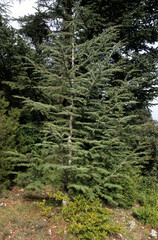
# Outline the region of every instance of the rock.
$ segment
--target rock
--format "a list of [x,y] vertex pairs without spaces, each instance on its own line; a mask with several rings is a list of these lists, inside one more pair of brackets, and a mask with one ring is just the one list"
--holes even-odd
[[119,234],[120,239],[123,240],[127,240],[121,235],[123,234]]
[[19,192],[24,192],[24,189],[20,189]]
[[6,206],[6,203],[2,202],[0,202],[0,208],[2,206]]
[[131,221],[133,222],[130,222],[130,231],[132,231],[132,229],[133,229],[135,225],[135,221]]
[[157,239],[157,231],[156,231],[153,229],[152,228],[150,235],[156,239]]
[[48,231],[49,236],[50,235],[51,235],[52,232],[50,228]]
[[62,200],[62,206],[67,206],[68,205],[68,201],[64,200]]

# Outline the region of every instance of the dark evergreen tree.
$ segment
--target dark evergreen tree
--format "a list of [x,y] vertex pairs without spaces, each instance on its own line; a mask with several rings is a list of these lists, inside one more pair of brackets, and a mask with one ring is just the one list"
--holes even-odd
[[47,22],[49,19],[49,15],[44,13],[38,12],[33,15],[25,16],[23,17],[18,19],[18,20],[21,25],[20,33],[21,33],[31,39],[31,41],[36,47],[37,48],[39,44],[41,44],[44,42],[48,41],[49,38],[48,35],[50,32],[50,27],[49,27]]
[[[10,101],[10,105],[2,98],[1,120],[2,138],[0,142],[0,149],[2,176],[1,183],[13,170],[27,170],[19,172],[17,181],[31,189],[36,189],[44,187],[48,184],[52,186],[57,185],[69,193],[81,192],[91,197],[96,195],[112,203],[119,202],[123,205],[133,204],[133,186],[135,177],[140,170],[145,174],[157,168],[156,140],[154,131],[154,125],[149,113],[149,103],[157,94],[157,84],[155,66],[155,50],[147,44],[155,42],[157,38],[155,13],[156,1],[131,1],[114,0],[110,2],[104,1],[90,1],[58,0],[54,1],[44,0],[38,0],[38,13],[20,19],[22,26],[20,33],[27,37],[25,41],[1,19],[0,22],[0,45],[1,49],[0,56],[0,86],[4,93],[6,99]],[[11,108],[17,106],[22,108],[20,122],[23,127],[20,131],[24,137],[22,141],[23,148],[18,145],[17,126],[18,116],[13,115]],[[15,120],[14,128],[10,122]],[[6,140],[5,150],[2,146]],[[4,154],[9,151],[9,157]],[[121,195],[126,196],[124,201]]]
[[[34,66],[27,59],[28,56],[34,58],[38,61],[37,55],[34,50],[30,48],[30,45],[25,42],[17,32],[11,27],[9,25],[7,18],[4,18],[4,11],[1,11],[2,15],[0,25],[0,92],[2,92],[4,98],[1,99],[1,124],[0,155],[1,175],[0,184],[9,185],[10,179],[8,178],[14,178],[17,170],[24,170],[23,165],[24,160],[22,159],[19,161],[15,160],[7,154],[8,150],[10,152],[17,151],[23,154],[30,151],[33,147],[32,146],[40,137],[39,131],[40,125],[40,116],[35,115],[34,112],[31,113],[23,109],[22,110],[23,106],[20,99],[15,97],[15,95],[30,97],[33,99],[37,99],[37,94],[40,98],[40,93],[36,91],[35,84],[36,86],[35,74],[32,78]],[[5,10],[3,5],[0,4],[0,10]],[[27,128],[24,126],[27,125]]]
[[[79,36],[78,41],[83,42],[88,39],[91,39],[96,36],[109,26],[120,26],[119,31],[119,36],[121,41],[124,41],[124,47],[113,54],[113,60],[118,62],[122,54],[126,54],[127,58],[126,67],[128,66],[127,72],[131,72],[133,78],[140,79],[139,83],[135,84],[135,81],[130,82],[132,91],[137,101],[137,105],[135,105],[134,110],[139,108],[149,112],[149,106],[151,102],[157,94],[157,86],[156,67],[155,62],[157,54],[157,50],[150,44],[154,44],[157,40],[157,19],[156,15],[157,11],[157,1],[130,1],[114,0],[109,3],[108,1],[92,1],[90,0],[86,1],[80,1],[81,9],[81,17],[84,24],[78,31]],[[50,25],[56,28],[60,25],[60,21],[65,21],[67,17],[64,9],[70,7],[67,5],[71,5],[71,1],[68,3],[64,0],[53,2],[40,0],[38,3],[38,8],[40,11],[34,18],[31,23],[29,22],[22,28],[27,28],[27,25],[32,24],[37,17],[43,15],[44,29],[50,29]],[[39,31],[35,31],[38,25],[34,24],[35,36],[38,36]],[[124,79],[124,74],[119,74],[118,78]],[[29,37],[29,33],[24,29],[24,33]],[[41,41],[40,35],[36,40],[37,42]],[[26,21],[25,17],[23,21]]]
[[[126,109],[133,109],[137,104],[137,99],[132,90],[132,84],[137,86],[140,82],[139,76],[136,76],[137,70],[132,68],[128,65],[129,59],[125,56],[121,55],[117,61],[114,60],[114,54],[122,51],[122,45],[118,41],[118,37],[119,27],[113,27],[107,28],[101,33],[93,34],[92,38],[88,40],[81,38],[81,33],[84,28],[83,7],[80,6],[80,2],[66,0],[55,2],[48,6],[49,12],[51,8],[52,21],[62,16],[62,19],[59,23],[58,28],[54,29],[50,36],[47,46],[42,46],[41,50],[46,62],[45,68],[36,64],[34,75],[40,77],[36,86],[42,94],[43,98],[37,101],[33,99],[24,98],[24,102],[28,108],[42,115],[44,119],[44,125],[43,130],[45,134],[44,140],[39,146],[40,155],[32,153],[32,156],[28,155],[30,164],[29,168],[25,175],[19,175],[20,182],[26,182],[29,188],[36,188],[42,185],[59,183],[66,191],[80,191],[91,196],[97,195],[113,203],[120,195],[112,190],[120,188],[120,183],[125,174],[122,169],[131,169],[131,166],[137,166],[141,167],[143,163],[149,160],[148,143],[139,138],[139,133],[144,130],[145,126],[140,123],[136,123],[137,116]],[[84,12],[90,11],[89,7],[84,7]],[[57,14],[61,8],[61,15]],[[116,184],[115,179],[120,179]]]
[[10,187],[10,177],[13,170],[15,166],[15,163],[11,161],[7,158],[7,155],[8,151],[15,151],[16,147],[18,150],[18,143],[19,145],[18,136],[18,130],[19,124],[18,119],[19,121],[20,111],[17,109],[9,109],[9,102],[6,101],[4,97],[2,97],[2,91],[0,94],[0,133],[1,131],[0,140],[0,186],[1,190],[6,187]]

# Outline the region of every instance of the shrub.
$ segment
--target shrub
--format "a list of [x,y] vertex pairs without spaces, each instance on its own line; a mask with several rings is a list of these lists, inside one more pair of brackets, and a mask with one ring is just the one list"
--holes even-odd
[[158,224],[158,186],[154,183],[149,184],[145,183],[144,183],[139,191],[138,201],[142,206],[143,207],[134,210],[133,212],[134,218],[135,216],[138,220],[142,220],[144,224],[151,224],[153,228],[154,227]]
[[42,209],[43,210],[43,214],[46,216],[50,216],[52,208],[52,206],[47,206],[46,201],[44,198],[41,202],[36,202],[36,205]]
[[132,170],[130,166],[129,168],[125,169],[122,169],[120,172],[120,177],[112,179],[112,183],[114,184],[118,184],[120,187],[120,189],[115,189],[109,194],[113,195],[113,198],[117,200],[118,206],[127,209],[131,208],[135,203],[137,201],[138,189],[138,184],[141,178],[138,170],[133,167],[133,169]]
[[140,184],[140,188],[138,198],[138,202],[143,206],[147,204],[148,204],[153,207],[157,207],[155,206],[158,205],[158,185],[154,182],[150,183],[150,181],[147,185],[146,181],[142,186]]
[[158,211],[157,207],[154,207],[148,204],[147,204],[142,207],[138,209],[135,209],[133,212],[133,216],[137,218],[138,220],[142,220],[143,222],[143,224],[151,224],[152,227],[155,227],[158,223]]
[[109,209],[105,208],[103,208],[99,199],[95,199],[94,201],[88,200],[82,196],[78,196],[76,197],[75,197],[74,201],[70,201],[67,206],[63,207],[62,214],[65,220],[69,222],[68,230],[78,238],[76,239],[84,239],[84,240],[88,239],[92,240],[95,239],[99,240],[100,239],[106,239],[109,233],[110,234],[116,234],[120,233],[121,229],[121,225],[117,225],[112,222],[112,213]]

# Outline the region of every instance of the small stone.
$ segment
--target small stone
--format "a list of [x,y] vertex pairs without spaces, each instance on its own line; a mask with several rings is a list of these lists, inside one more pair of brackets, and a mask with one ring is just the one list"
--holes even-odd
[[123,234],[119,234],[121,240],[127,240],[121,235]]
[[62,200],[62,204],[63,206],[67,206],[68,205],[68,201],[64,200]]
[[1,201],[0,206],[6,206],[6,203],[2,202]]
[[24,189],[20,189],[19,192],[24,192]]
[[156,239],[157,239],[157,231],[156,231],[153,229],[152,228],[150,235]]
[[50,235],[51,235],[52,232],[50,228],[48,231],[49,236]]
[[132,231],[132,229],[133,229],[135,225],[135,221],[131,221],[133,222],[130,222],[130,231]]

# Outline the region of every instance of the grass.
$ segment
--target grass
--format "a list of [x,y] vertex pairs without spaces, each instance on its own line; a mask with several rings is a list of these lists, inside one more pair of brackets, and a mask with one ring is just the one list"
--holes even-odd
[[[61,209],[53,205],[52,212],[52,216],[46,217],[48,216],[43,215],[43,210],[37,206],[35,199],[29,201],[23,197],[23,192],[19,188],[14,188],[13,190],[4,194],[0,196],[0,202],[4,202],[7,206],[0,206],[0,240],[8,240],[6,239],[15,240],[38,240],[71,240],[69,239],[76,240],[75,237],[67,233],[66,227],[68,223],[65,222],[61,215]],[[117,208],[113,209],[114,215],[113,220],[117,223],[122,223],[124,226],[121,233],[124,239],[131,240],[148,240],[150,236],[151,226],[145,226],[140,222],[135,219],[132,214],[132,209],[128,210]],[[131,221],[135,221],[135,225],[131,231],[130,227]],[[110,237],[109,240],[120,239],[116,237]],[[138,208],[139,206],[135,207]]]
[[60,230],[59,227],[62,228],[66,225],[59,215],[59,219],[48,218],[43,216],[42,212],[38,206],[36,205],[35,201],[28,201],[23,199],[22,195],[18,189],[15,189],[11,192],[9,192],[9,196],[1,195],[0,202],[6,203],[6,206],[0,207],[0,239],[12,239],[16,240],[21,239],[30,240],[30,239],[34,240],[36,239],[41,240],[45,239],[46,240],[52,239],[57,240],[64,239],[64,233],[63,236],[58,236],[57,233]]

